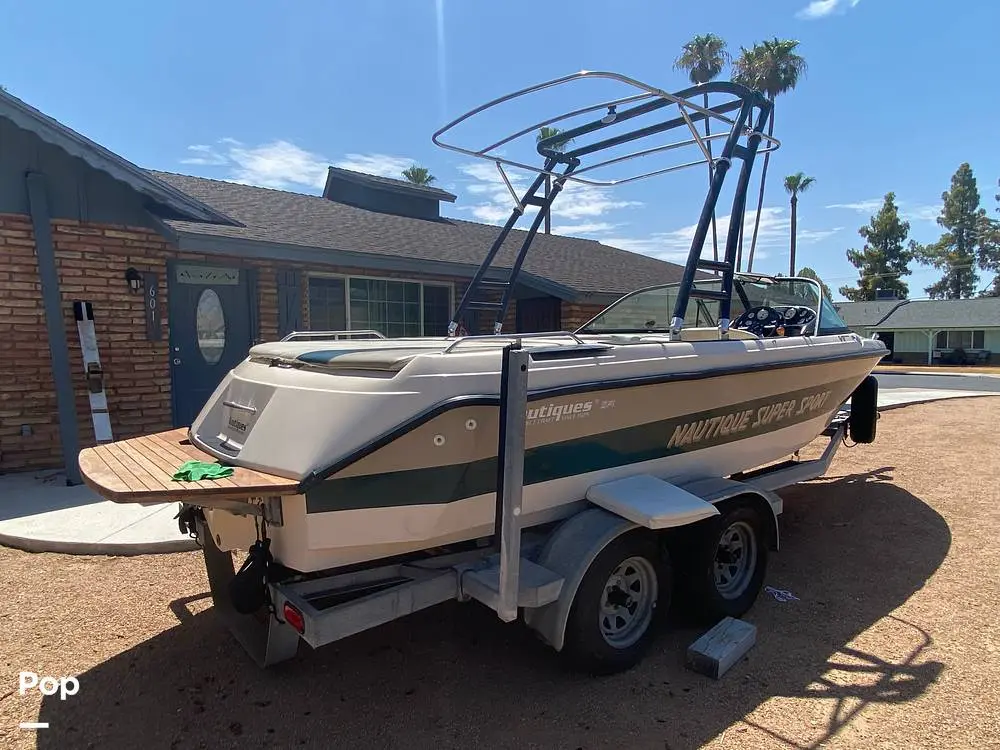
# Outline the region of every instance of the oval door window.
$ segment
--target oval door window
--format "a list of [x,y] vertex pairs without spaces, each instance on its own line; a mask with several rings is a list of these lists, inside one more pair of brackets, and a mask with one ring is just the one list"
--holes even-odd
[[221,359],[225,346],[226,324],[222,305],[218,294],[212,289],[204,289],[199,297],[196,310],[196,321],[198,345],[202,355],[207,363],[211,365],[217,364]]

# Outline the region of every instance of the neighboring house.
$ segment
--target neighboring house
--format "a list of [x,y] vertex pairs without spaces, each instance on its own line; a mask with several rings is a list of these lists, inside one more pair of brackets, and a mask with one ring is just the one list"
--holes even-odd
[[835,305],[850,328],[866,338],[877,334],[892,352],[890,362],[912,364],[980,364],[1000,362],[1000,297],[952,300],[883,300],[872,302],[842,302]]
[[[442,190],[331,168],[322,197],[143,170],[6,93],[0,96],[0,472],[65,465],[70,481],[78,481],[77,450],[96,441],[73,302],[91,303],[104,377],[92,380],[105,388],[114,439],[188,425],[223,375],[243,358],[254,342],[277,339],[293,330],[376,329],[389,336],[445,333],[451,312],[500,228],[440,217],[439,203],[456,197]],[[622,294],[639,287],[680,280],[682,267],[586,240],[540,234],[525,264],[504,329],[517,332],[575,328]],[[509,264],[526,233],[513,232],[501,253],[499,264]],[[488,332],[490,320],[465,320],[469,330]]]
[[900,304],[901,300],[885,300],[858,302],[838,302],[834,304],[841,317],[849,328],[863,337],[870,338],[873,333],[873,327],[881,321]]

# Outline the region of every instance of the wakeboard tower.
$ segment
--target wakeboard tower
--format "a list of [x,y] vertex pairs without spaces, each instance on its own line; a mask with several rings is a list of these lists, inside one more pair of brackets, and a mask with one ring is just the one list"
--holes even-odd
[[[674,306],[670,329],[675,336],[682,329],[690,298],[719,301],[719,329],[724,336],[730,324],[730,306],[742,222],[730,221],[723,260],[701,258],[712,218],[734,161],[740,163],[730,215],[737,218],[745,215],[746,196],[756,155],[776,150],[781,143],[763,131],[774,104],[760,92],[730,81],[713,81],[672,93],[614,72],[581,71],[498,97],[458,117],[435,132],[433,142],[442,148],[493,162],[513,201],[513,208],[455,310],[447,332],[454,337],[466,312],[483,310],[494,314],[493,333],[502,334],[504,318],[512,300],[515,283],[531,246],[553,204],[569,182],[598,188],[618,186],[702,165],[710,165],[711,182],[697,224]],[[626,86],[626,93],[541,119],[480,148],[457,145],[444,139],[469,119],[535,93],[583,81],[614,82]],[[509,236],[530,206],[538,209],[509,266],[498,266],[496,262]],[[537,140],[536,152],[543,161],[542,166],[505,155],[518,141],[542,132],[543,127],[559,131]],[[607,174],[638,159],[679,154],[678,161],[613,176]],[[533,172],[535,177],[521,195],[516,191],[504,166]],[[693,286],[699,270],[721,275],[722,287],[708,291]],[[676,131],[682,131],[681,139],[649,143]],[[699,124],[716,123],[715,134],[699,132]],[[717,156],[712,154],[712,143],[724,142]],[[486,299],[487,293],[500,291],[500,299]],[[625,148],[633,144],[645,144],[633,150]],[[711,106],[695,103],[696,96]]]

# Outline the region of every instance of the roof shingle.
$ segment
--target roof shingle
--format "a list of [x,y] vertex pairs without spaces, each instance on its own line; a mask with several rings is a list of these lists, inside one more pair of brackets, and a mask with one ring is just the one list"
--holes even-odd
[[916,300],[901,305],[875,327],[886,330],[899,329],[920,329],[973,328],[977,329],[1000,327],[1000,298],[986,298],[934,300]]
[[871,327],[880,321],[896,307],[902,303],[900,299],[851,302],[836,302],[835,306],[845,323],[850,327]]
[[[322,197],[177,174],[152,171],[153,176],[246,225],[242,227],[172,220],[168,224],[180,234],[207,235],[418,260],[447,262],[476,268],[500,231],[500,227],[453,219],[427,220],[376,212],[327,200]],[[555,283],[577,293],[622,294],[646,286],[679,281],[683,272],[682,266],[584,239],[538,234],[522,268],[529,274]],[[527,232],[515,230],[507,239],[496,265],[509,267]]]

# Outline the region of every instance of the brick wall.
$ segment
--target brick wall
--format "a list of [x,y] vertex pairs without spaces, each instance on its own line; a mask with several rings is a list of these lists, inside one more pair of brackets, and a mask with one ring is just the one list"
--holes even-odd
[[[81,446],[95,443],[82,365],[82,358],[73,310],[73,300],[90,300],[95,306],[96,327],[114,436],[125,437],[153,429],[165,429],[171,425],[170,386],[166,332],[160,342],[146,342],[143,296],[128,293],[123,275],[130,265],[141,271],[156,271],[165,279],[165,261],[171,254],[166,242],[158,235],[147,230],[56,221],[51,224],[62,298],[62,311],[68,346]],[[5,215],[0,218],[0,285],[11,293],[0,303],[0,458],[0,471],[57,466],[62,464],[54,380],[31,225],[28,217]],[[166,310],[166,288],[162,289],[161,303]],[[22,425],[30,426],[31,435],[22,434]]]
[[[0,468],[14,467],[51,462],[51,438],[58,431],[51,371],[48,362],[47,340],[44,334],[44,316],[34,252],[33,234],[28,218],[0,215]],[[30,437],[21,437],[22,425],[33,433]]]
[[606,308],[606,305],[583,304],[571,303],[563,301],[561,309],[561,313],[562,329],[570,331],[575,330]]
[[[172,427],[169,358],[167,259],[180,259],[194,262],[239,263],[239,259],[177,253],[160,234],[146,229],[55,220],[52,227],[81,447],[95,444],[72,301],[80,299],[94,303],[95,324],[113,433],[118,439]],[[27,216],[0,214],[0,472],[62,466],[56,395],[31,223]],[[162,332],[160,341],[147,341],[142,295],[128,292],[124,272],[129,268],[158,273]],[[276,275],[269,263],[257,263],[261,336],[272,339],[277,337]]]

